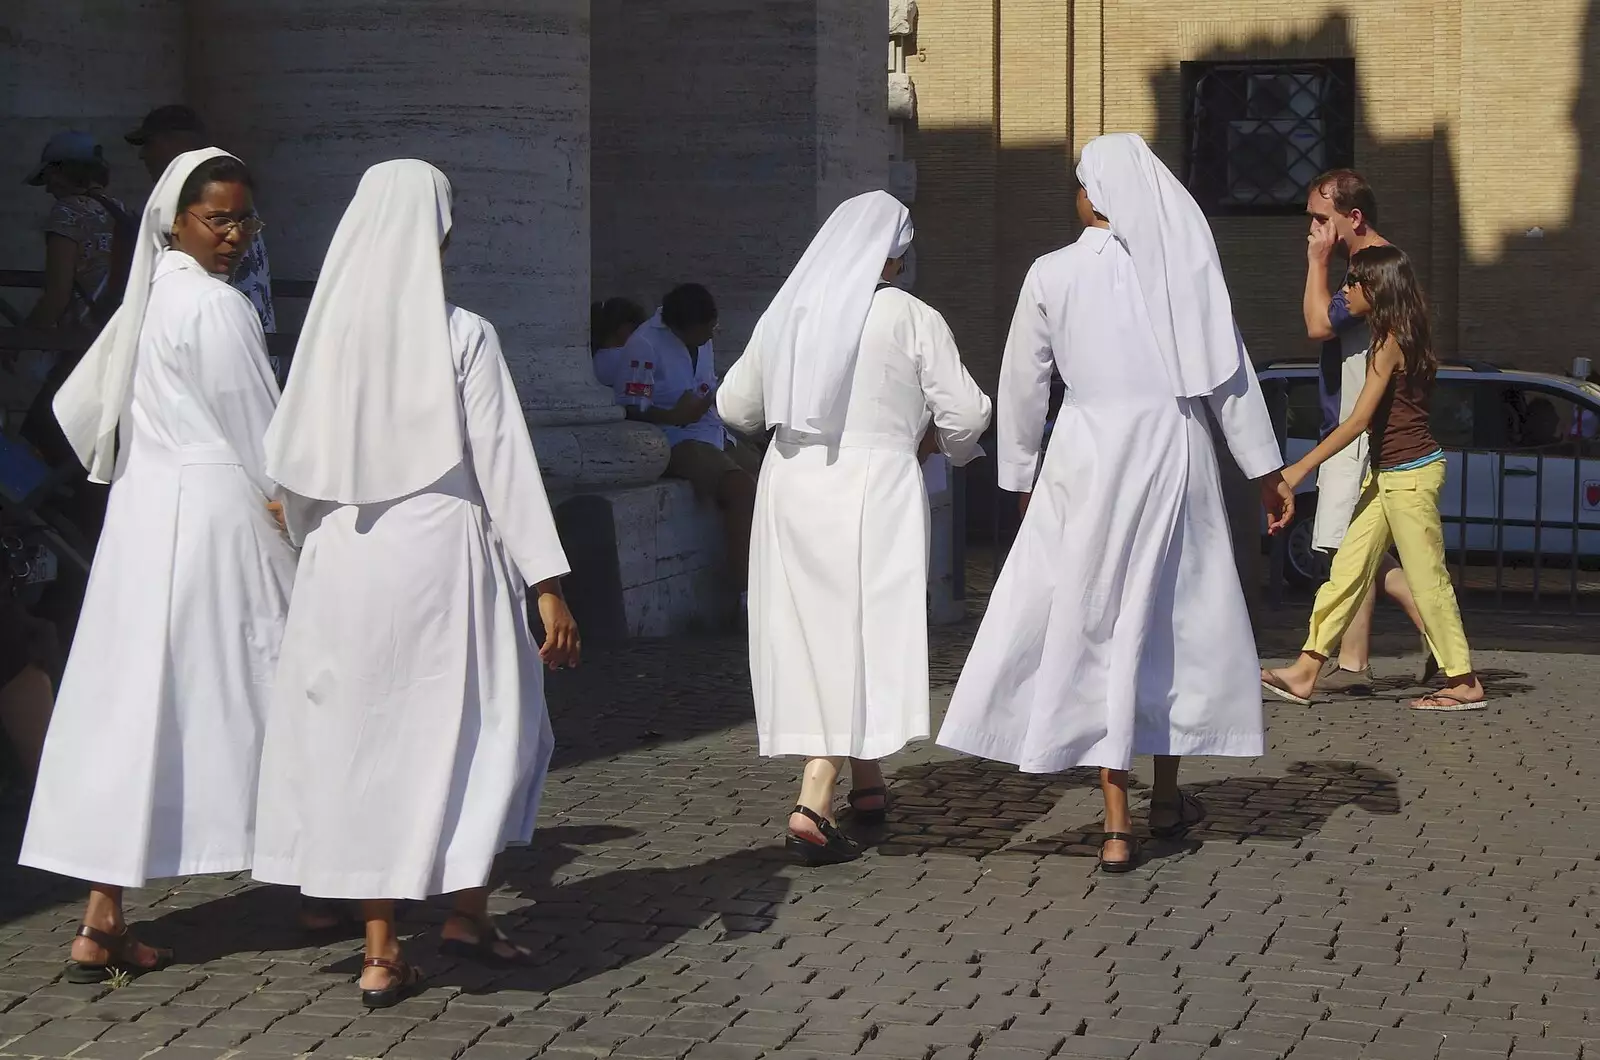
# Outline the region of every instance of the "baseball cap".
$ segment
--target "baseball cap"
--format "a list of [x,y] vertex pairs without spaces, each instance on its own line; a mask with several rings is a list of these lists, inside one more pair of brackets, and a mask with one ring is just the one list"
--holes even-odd
[[198,114],[187,105],[174,104],[159,107],[149,112],[138,127],[124,136],[127,142],[136,146],[145,144],[151,137],[170,132],[191,132],[204,134],[205,130],[204,124]]
[[43,149],[39,164],[24,183],[34,186],[45,185],[45,170],[49,165],[62,162],[97,162],[103,160],[101,148],[95,138],[89,134],[73,130],[65,130],[53,135]]

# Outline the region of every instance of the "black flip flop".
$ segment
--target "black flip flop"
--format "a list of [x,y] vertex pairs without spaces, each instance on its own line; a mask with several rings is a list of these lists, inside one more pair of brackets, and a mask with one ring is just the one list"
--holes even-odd
[[[1178,819],[1175,823],[1157,828],[1152,824],[1149,829],[1153,838],[1164,840],[1174,839],[1184,836],[1195,826],[1204,821],[1207,815],[1207,808],[1202,801],[1186,792],[1180,791],[1177,807]],[[1157,808],[1153,802],[1150,810]]]

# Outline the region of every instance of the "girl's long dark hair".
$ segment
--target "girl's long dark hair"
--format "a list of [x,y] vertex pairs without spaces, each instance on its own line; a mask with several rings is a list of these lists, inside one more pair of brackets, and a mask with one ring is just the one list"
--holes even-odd
[[1394,245],[1380,245],[1357,251],[1350,259],[1349,281],[1362,287],[1372,307],[1367,318],[1371,334],[1371,349],[1375,350],[1392,338],[1402,351],[1405,373],[1413,380],[1427,382],[1435,377],[1438,365],[1432,343],[1428,306],[1408,256]]

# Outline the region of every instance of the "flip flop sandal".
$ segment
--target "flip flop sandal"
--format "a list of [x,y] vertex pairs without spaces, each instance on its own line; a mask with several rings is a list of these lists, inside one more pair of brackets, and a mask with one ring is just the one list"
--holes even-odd
[[[493,968],[530,967],[535,963],[534,955],[513,942],[492,919],[474,923],[478,930],[478,938],[474,941],[450,938],[441,939],[438,949],[442,955],[469,960]],[[501,943],[512,948],[514,954],[508,957],[497,948]],[[468,918],[454,917],[463,920]]]
[[1263,671],[1261,679],[1262,690],[1279,699],[1296,705],[1309,707],[1314,704],[1311,698],[1298,696],[1286,687],[1277,675],[1269,671]]
[[[1119,832],[1102,832],[1101,852],[1096,866],[1098,871],[1109,874],[1124,874],[1132,871],[1142,863],[1142,842],[1139,837],[1129,833]],[[1104,844],[1111,841],[1120,841],[1129,845],[1130,855],[1128,859],[1116,861],[1108,861],[1104,856]]]
[[155,949],[156,959],[154,964],[147,966],[129,960],[128,951],[139,942],[131,931],[125,928],[120,934],[112,934],[83,924],[76,936],[86,938],[109,952],[105,963],[91,963],[68,960],[65,978],[69,983],[84,985],[106,982],[119,973],[134,977],[169,967],[173,962],[172,951],[164,949]]
[[[851,790],[847,797],[852,813],[852,821],[864,827],[880,827],[885,824],[888,805],[888,794],[885,786],[878,786]],[[856,804],[859,801],[880,796],[885,801],[882,806],[872,809],[859,809]]]
[[[1180,838],[1185,835],[1194,827],[1204,821],[1207,815],[1207,808],[1200,799],[1186,792],[1180,791],[1180,798],[1176,807],[1178,814],[1178,820],[1172,824],[1159,827],[1151,825],[1149,830],[1153,838],[1165,840]],[[1152,803],[1152,813],[1156,808],[1156,804]]]
[[1483,710],[1487,705],[1487,700],[1471,701],[1464,700],[1442,689],[1409,704],[1412,710],[1431,712],[1463,712]]
[[361,1002],[364,1007],[370,1010],[390,1008],[420,992],[425,981],[421,971],[403,958],[393,961],[381,958],[368,957],[363,960],[363,969],[370,967],[382,968],[394,976],[394,982],[388,987],[381,989],[362,989]]

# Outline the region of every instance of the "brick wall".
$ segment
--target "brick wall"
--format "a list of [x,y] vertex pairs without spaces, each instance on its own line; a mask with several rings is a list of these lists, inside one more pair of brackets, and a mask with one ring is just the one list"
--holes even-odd
[[[923,0],[915,73],[922,102],[916,151],[923,191],[918,200],[920,292],[947,314],[979,379],[991,383],[1018,279],[1033,255],[1073,238],[1070,151],[1101,131],[1138,130],[1175,169],[1183,167],[1183,105],[1178,65],[1186,60],[1354,57],[1359,81],[1357,163],[1378,187],[1383,232],[1411,252],[1436,306],[1442,350],[1531,367],[1558,368],[1587,348],[1600,320],[1595,293],[1600,224],[1579,208],[1600,172],[1600,31],[1600,0],[1294,0],[1073,0]],[[1257,359],[1312,354],[1299,322],[1305,222],[1297,217],[1219,218],[1214,225],[1242,328]],[[1522,235],[1534,225],[1544,228],[1543,240]]]

